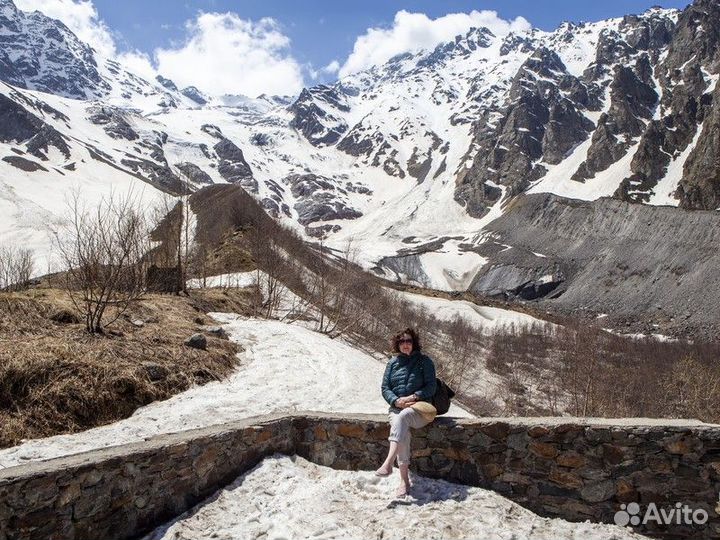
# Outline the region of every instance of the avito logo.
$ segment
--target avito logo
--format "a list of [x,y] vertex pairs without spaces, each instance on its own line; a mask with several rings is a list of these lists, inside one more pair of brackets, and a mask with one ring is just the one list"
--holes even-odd
[[709,517],[707,511],[703,509],[693,509],[687,505],[680,503],[676,503],[672,508],[665,508],[659,507],[654,503],[649,503],[645,512],[642,516],[639,503],[634,503],[622,504],[620,510],[614,514],[614,521],[617,525],[624,526],[637,526],[641,524],[654,523],[661,525],[681,524],[694,525],[703,525],[707,523]]

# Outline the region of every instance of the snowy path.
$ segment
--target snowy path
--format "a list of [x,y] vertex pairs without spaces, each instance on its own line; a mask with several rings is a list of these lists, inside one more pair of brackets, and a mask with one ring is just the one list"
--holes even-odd
[[[247,349],[241,355],[241,363],[236,372],[225,380],[190,389],[167,400],[154,403],[137,410],[133,416],[115,423],[78,433],[28,441],[18,446],[0,451],[0,468],[10,467],[27,461],[48,459],[104,447],[139,441],[158,434],[182,431],[254,416],[286,411],[314,410],[327,412],[386,413],[388,408],[379,390],[384,367],[383,363],[337,339],[333,340],[303,327],[274,321],[244,318],[227,314],[211,314],[222,323],[232,339]],[[448,416],[472,416],[454,405]]]
[[621,527],[587,523],[572,523],[559,519],[542,518],[492,491],[414,476],[414,493],[421,494],[401,504],[388,498],[395,488],[397,477],[377,478],[370,472],[342,471],[316,465],[301,458],[276,455],[266,459],[253,469],[194,509],[150,534],[145,540],[196,540],[214,538],[239,540],[243,539],[334,538],[350,539],[379,538],[385,540],[415,538],[506,540],[627,540],[644,538]]

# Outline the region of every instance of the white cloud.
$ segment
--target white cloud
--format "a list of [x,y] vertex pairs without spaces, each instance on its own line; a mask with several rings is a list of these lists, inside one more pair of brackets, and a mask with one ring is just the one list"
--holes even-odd
[[110,30],[99,18],[97,10],[91,0],[14,0],[17,7],[23,11],[39,11],[50,17],[61,21],[83,41],[87,43],[104,56],[111,57],[116,54],[116,46]]
[[422,13],[411,13],[403,10],[396,13],[392,28],[370,28],[355,40],[353,51],[338,72],[341,77],[385,62],[397,54],[424,49],[432,48],[441,43],[452,40],[456,35],[466,33],[471,27],[488,27],[495,35],[504,35],[512,31],[530,30],[531,24],[521,16],[511,21],[500,19],[495,11],[485,10],[466,13],[452,13],[433,19]]
[[256,22],[242,19],[234,13],[202,13],[195,20],[185,23],[188,34],[185,44],[177,48],[159,49],[155,51],[156,68],[161,74],[174,80],[180,87],[194,85],[204,92],[212,95],[225,94],[242,94],[253,97],[263,93],[284,95],[298,93],[303,87],[302,67],[289,53],[290,40],[281,31],[276,21],[270,18],[264,18]]
[[231,94],[243,94],[253,97],[263,93],[274,94],[294,94],[299,92],[304,84],[301,65],[289,53],[290,41],[273,19],[265,18],[258,21],[243,20],[234,13],[202,13],[186,24],[187,37],[181,45],[157,49],[152,56],[140,51],[118,52],[118,47],[111,31],[100,18],[92,0],[15,0],[17,7],[24,11],[39,11],[61,21],[83,41],[95,48],[101,56],[115,59],[131,71],[152,81],[158,73],[173,80],[180,87],[195,85],[208,95]]
[[157,72],[150,58],[146,53],[136,50],[119,54],[116,59],[123,67],[132,73],[140,76],[149,81],[154,81],[157,74]]
[[338,60],[333,60],[321,69],[321,71],[328,74],[332,74],[337,73],[340,68],[340,65]]

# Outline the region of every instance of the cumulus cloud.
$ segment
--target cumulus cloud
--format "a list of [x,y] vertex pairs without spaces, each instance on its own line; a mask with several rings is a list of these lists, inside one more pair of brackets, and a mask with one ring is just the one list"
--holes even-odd
[[116,59],[124,68],[132,73],[140,76],[149,81],[153,81],[158,74],[149,55],[139,50],[135,50],[119,54]]
[[95,48],[102,56],[114,58],[133,72],[151,81],[159,73],[175,81],[179,87],[194,85],[209,95],[229,94],[243,94],[253,97],[263,93],[274,94],[294,94],[299,92],[304,84],[301,65],[289,53],[290,40],[282,32],[277,22],[269,17],[255,22],[242,19],[234,13],[201,13],[194,19],[185,23],[186,37],[180,45],[156,49],[152,55],[137,50],[120,52],[112,32],[99,16],[92,0],[15,0],[17,7],[24,11],[39,11],[61,21],[83,41]]
[[39,11],[50,17],[61,21],[83,41],[87,43],[102,55],[110,57],[116,54],[116,46],[110,30],[99,17],[92,0],[14,0],[17,7],[23,11]]
[[184,44],[175,48],[159,49],[155,51],[156,68],[160,73],[172,79],[181,86],[194,85],[207,94],[242,94],[254,97],[264,93],[285,95],[298,93],[303,87],[302,67],[289,53],[290,39],[282,33],[277,22],[269,17],[256,21],[244,20],[234,13],[202,13],[195,20],[185,23],[188,36]]
[[338,60],[333,60],[321,69],[322,72],[329,74],[337,73],[340,69],[340,65]]
[[478,11],[474,10],[469,13],[452,13],[433,19],[422,13],[413,13],[403,10],[396,13],[392,27],[388,28],[370,28],[356,39],[353,50],[339,71],[339,75],[344,76],[385,62],[397,54],[424,49],[432,48],[439,44],[453,39],[456,35],[466,33],[471,27],[488,27],[495,35],[504,35],[512,31],[523,31],[531,28],[530,23],[521,16],[511,21],[500,18],[495,11],[486,10]]

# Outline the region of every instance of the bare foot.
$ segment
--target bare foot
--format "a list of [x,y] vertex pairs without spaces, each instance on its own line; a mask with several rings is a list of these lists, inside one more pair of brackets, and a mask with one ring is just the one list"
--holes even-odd
[[391,464],[389,465],[384,465],[375,471],[375,476],[385,477],[389,476],[392,472],[392,466]]
[[407,496],[409,491],[409,486],[403,482],[401,482],[401,483],[398,487],[395,493],[395,496],[399,498]]

